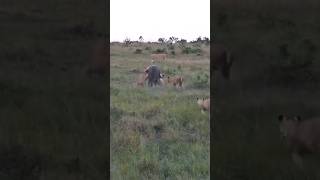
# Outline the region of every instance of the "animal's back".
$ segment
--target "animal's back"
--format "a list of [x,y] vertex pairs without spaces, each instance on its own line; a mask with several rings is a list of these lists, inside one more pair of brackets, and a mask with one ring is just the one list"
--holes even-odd
[[167,58],[167,54],[151,54],[151,59],[156,60],[165,60]]
[[138,75],[137,84],[139,86],[144,86],[145,78],[146,78],[145,74],[140,74]]
[[179,75],[172,77],[167,76],[169,77],[167,79],[168,83],[172,83],[173,86],[177,86],[182,87],[183,82],[184,80],[182,76],[177,76]]
[[150,66],[148,73],[149,86],[150,84],[151,86],[154,85],[158,84],[160,79],[160,68],[157,66],[154,65]]
[[209,98],[204,101],[204,105],[207,110],[210,110],[210,98]]

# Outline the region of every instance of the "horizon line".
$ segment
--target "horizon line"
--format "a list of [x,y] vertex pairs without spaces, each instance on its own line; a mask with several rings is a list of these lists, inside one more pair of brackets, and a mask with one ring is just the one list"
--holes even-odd
[[[128,38],[124,38],[121,40],[111,40],[111,38],[109,42],[123,42],[127,39],[128,39],[133,42],[135,41],[142,42],[160,42],[157,40],[147,40],[143,39],[143,41],[139,41],[141,40],[134,38],[136,39],[132,39],[127,37]],[[210,36],[198,36],[198,37],[194,38],[193,40],[189,40],[186,38],[178,38],[178,41],[182,39],[186,40],[188,42],[196,41],[198,38],[201,37],[201,39],[208,38],[210,42]],[[169,40],[169,38],[164,38],[165,40]],[[161,37],[157,39],[163,38],[164,37]],[[170,37],[172,37],[171,35]]]

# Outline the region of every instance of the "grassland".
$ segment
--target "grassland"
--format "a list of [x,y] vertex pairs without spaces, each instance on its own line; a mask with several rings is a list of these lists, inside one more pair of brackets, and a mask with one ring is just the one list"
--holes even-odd
[[[202,52],[200,55],[192,54],[182,54],[180,49],[176,45],[175,49],[176,55],[169,55],[169,58],[163,62],[157,63],[166,75],[182,75],[185,79],[184,90],[177,90],[172,86],[158,87],[154,88],[146,87],[137,87],[135,83],[139,73],[143,72],[143,69],[151,63],[150,54],[157,49],[165,47],[159,44],[151,43],[143,43],[128,47],[117,44],[111,44],[110,51],[111,57],[110,68],[111,122],[110,120],[111,132],[111,179],[209,179],[209,154],[210,144],[209,115],[201,113],[196,101],[196,97],[209,97],[209,79],[199,84],[195,77],[204,73],[209,75],[209,46],[201,45]],[[136,49],[142,49],[142,54],[135,53]],[[189,44],[186,46],[193,46]]]
[[[216,74],[212,85],[215,111],[211,114],[215,122],[214,137],[211,142],[214,146],[213,157],[211,178],[220,180],[235,179],[251,180],[276,179],[280,180],[293,179],[319,179],[318,169],[319,161],[312,164],[307,163],[307,171],[301,171],[293,162],[286,144],[280,140],[279,125],[277,119],[278,115],[284,113],[292,116],[299,115],[304,119],[315,116],[319,116],[319,84],[320,66],[319,39],[320,27],[316,20],[319,19],[319,3],[315,1],[252,1],[248,0],[239,2],[215,0],[212,7],[214,39],[212,43],[222,43],[231,49],[235,55],[235,60],[231,72],[231,79],[227,82],[222,79],[220,75]],[[315,157],[308,157],[307,161]]]
[[0,179],[105,179],[107,152],[106,134],[107,120],[106,110],[108,106],[107,102],[106,83],[107,78],[93,79],[86,76],[85,71],[92,52],[92,47],[104,31],[104,1],[75,1],[71,0],[61,1],[40,1],[36,3],[22,0],[18,3],[11,1],[1,1],[0,6],[0,35],[1,39],[0,46],[0,173]]

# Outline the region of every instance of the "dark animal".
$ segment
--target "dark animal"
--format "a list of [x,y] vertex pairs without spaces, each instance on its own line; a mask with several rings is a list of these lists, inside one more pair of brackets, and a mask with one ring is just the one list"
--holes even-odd
[[150,67],[149,65],[149,69],[148,67],[145,72],[148,74],[148,86],[154,87],[152,86],[160,85],[161,72],[159,67],[155,65],[151,65]]

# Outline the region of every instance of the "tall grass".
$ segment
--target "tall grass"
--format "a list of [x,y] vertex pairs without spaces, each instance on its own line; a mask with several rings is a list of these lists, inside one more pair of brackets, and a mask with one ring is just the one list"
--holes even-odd
[[[127,52],[130,48],[111,46],[111,53],[118,54],[121,52],[122,56],[111,56],[111,75],[111,159],[111,171],[112,179],[209,179],[209,118],[208,114],[201,114],[200,110],[196,102],[196,96],[209,96],[209,89],[197,88],[187,88],[183,90],[178,90],[171,86],[152,88],[145,87],[139,88],[134,85],[136,74],[130,69],[142,69],[151,62],[148,55],[138,56],[133,53],[127,54]],[[174,75],[180,68],[179,75],[185,76],[187,83],[192,83],[188,75],[199,70],[190,70],[192,63],[188,65],[180,65],[176,61],[176,57],[170,57],[167,62],[159,63],[158,64],[165,74]],[[208,59],[203,59],[199,61],[209,64]],[[204,68],[206,72],[210,72],[208,68]],[[194,63],[199,60],[193,60]]]

